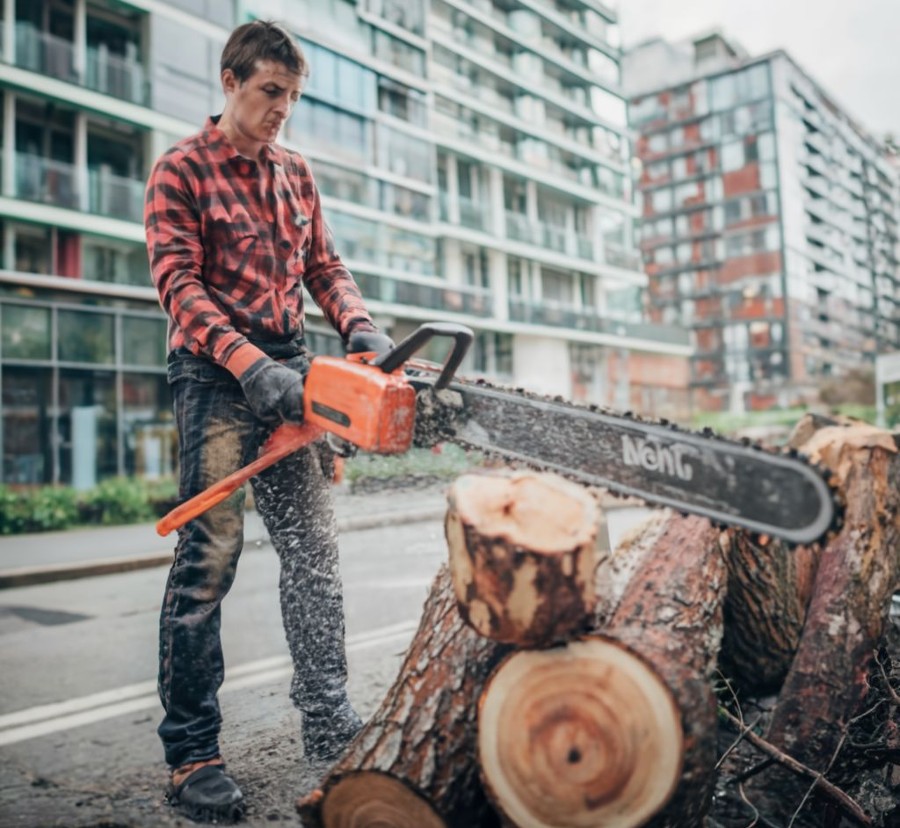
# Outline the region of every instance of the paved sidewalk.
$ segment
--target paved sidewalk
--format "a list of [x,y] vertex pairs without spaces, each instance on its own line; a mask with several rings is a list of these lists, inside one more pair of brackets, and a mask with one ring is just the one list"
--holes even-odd
[[[163,538],[155,532],[155,523],[106,527],[81,527],[66,531],[0,537],[0,589],[119,572],[169,564],[175,541],[175,533]],[[353,494],[344,486],[335,488],[335,507],[339,530],[347,532],[411,522],[441,519],[446,511],[446,486],[432,485],[421,488],[398,488],[364,494]],[[269,537],[257,512],[248,511],[245,520],[245,548],[269,544]]]

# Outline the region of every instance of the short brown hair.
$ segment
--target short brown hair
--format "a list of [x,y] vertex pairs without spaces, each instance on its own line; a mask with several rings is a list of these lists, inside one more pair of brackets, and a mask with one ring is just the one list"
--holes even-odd
[[291,72],[306,78],[309,73],[309,67],[301,48],[294,38],[280,25],[271,21],[255,20],[234,28],[221,54],[220,73],[230,68],[239,82],[243,83],[255,72],[257,60],[269,60],[283,64]]

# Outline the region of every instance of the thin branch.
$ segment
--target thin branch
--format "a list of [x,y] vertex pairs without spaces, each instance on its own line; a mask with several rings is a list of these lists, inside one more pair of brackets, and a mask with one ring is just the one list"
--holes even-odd
[[817,773],[815,778],[797,807],[788,824],[787,828],[791,828],[802,810],[805,804],[811,796],[816,787],[818,782],[824,778],[824,774],[828,772],[833,765],[843,746],[847,732],[844,732],[841,737],[837,746],[826,768],[821,773]]
[[883,663],[880,658],[876,649],[875,656],[875,660],[880,670],[882,676],[884,680],[884,684],[890,698],[894,704],[900,705],[900,695],[894,689],[888,676]]
[[[871,818],[862,809],[858,803],[815,771],[783,752],[766,740],[747,729],[744,734],[748,741],[760,750],[797,774],[813,779],[813,788],[818,787],[822,793],[828,796],[840,806],[846,814],[857,821],[860,825],[867,826],[873,825]],[[741,722],[726,710],[721,712],[735,727],[742,728]]]

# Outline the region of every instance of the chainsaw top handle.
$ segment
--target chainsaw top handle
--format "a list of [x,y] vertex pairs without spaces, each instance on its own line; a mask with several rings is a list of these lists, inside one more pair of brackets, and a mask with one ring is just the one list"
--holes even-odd
[[446,336],[454,339],[454,344],[444,363],[443,368],[433,387],[436,391],[446,387],[452,379],[469,348],[474,338],[473,330],[465,326],[447,322],[430,322],[424,324],[389,351],[378,356],[372,363],[387,373],[391,373],[402,365],[435,336]]

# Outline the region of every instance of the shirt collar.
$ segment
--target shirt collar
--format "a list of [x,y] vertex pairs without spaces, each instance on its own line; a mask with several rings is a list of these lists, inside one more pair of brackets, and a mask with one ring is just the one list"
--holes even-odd
[[[215,115],[207,118],[201,134],[212,152],[216,154],[223,160],[245,158],[236,149],[222,130],[217,126],[221,115]],[[264,145],[262,151],[262,157],[273,163],[282,164],[283,149],[278,145],[273,143]]]

